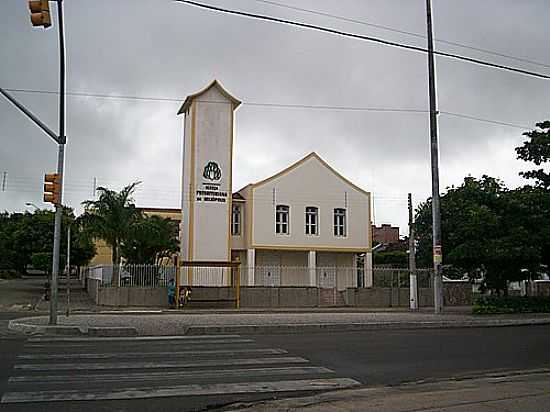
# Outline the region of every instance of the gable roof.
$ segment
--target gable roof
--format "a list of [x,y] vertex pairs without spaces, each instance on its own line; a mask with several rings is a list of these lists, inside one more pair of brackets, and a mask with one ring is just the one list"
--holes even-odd
[[362,189],[347,179],[338,172],[333,168],[326,162],[315,152],[311,152],[311,153],[279,172],[272,176],[258,182],[251,184],[252,188],[255,188],[261,186],[290,172],[297,168],[309,160],[313,158],[320,162],[322,165],[338,178],[358,191],[366,195],[370,195],[370,193]]
[[208,91],[210,88],[215,87],[226,97],[232,102],[233,106],[233,111],[242,103],[229,93],[221,84],[215,79],[204,88],[195,93],[188,96],[186,98],[178,112],[178,115],[186,112],[193,100]]

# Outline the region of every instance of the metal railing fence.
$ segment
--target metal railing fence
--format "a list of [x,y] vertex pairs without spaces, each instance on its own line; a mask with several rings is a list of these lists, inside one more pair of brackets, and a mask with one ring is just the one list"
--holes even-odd
[[[408,288],[410,285],[410,271],[406,268],[395,268],[374,266],[373,271],[373,287],[396,288]],[[417,286],[420,288],[430,288],[432,285],[432,279],[433,269],[417,269],[416,273],[417,275]]]

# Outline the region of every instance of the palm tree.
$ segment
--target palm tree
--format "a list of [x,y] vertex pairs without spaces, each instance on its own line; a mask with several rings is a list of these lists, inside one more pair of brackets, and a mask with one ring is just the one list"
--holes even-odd
[[82,203],[85,208],[85,212],[82,217],[82,221],[87,230],[94,238],[101,239],[111,248],[113,268],[113,282],[117,287],[119,284],[119,271],[121,260],[121,247],[128,236],[131,226],[140,216],[141,212],[135,207],[131,196],[140,182],[134,182],[118,192],[102,187],[96,188],[100,194],[98,200],[89,200]]

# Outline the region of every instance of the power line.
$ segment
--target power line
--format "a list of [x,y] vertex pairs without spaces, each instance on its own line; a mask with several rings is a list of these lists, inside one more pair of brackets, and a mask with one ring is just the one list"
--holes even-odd
[[[322,110],[368,112],[391,113],[400,113],[423,114],[430,112],[426,109],[375,107],[344,106],[293,104],[262,102],[242,102],[244,106],[288,109],[299,109]],[[106,94],[79,92],[67,92],[67,96],[128,100],[147,101],[176,102],[181,103],[185,98],[174,98],[152,97]],[[531,129],[531,127],[484,118],[454,112],[444,111],[438,111],[441,114],[488,123],[522,129]],[[45,90],[5,88],[4,90],[14,92],[44,94],[58,94],[58,92]],[[226,104],[223,102],[205,101],[201,102],[211,103]]]
[[[315,10],[307,9],[267,0],[251,0],[257,2],[311,14],[322,16],[353,23],[376,28],[423,39],[427,38],[426,36],[418,33],[403,30],[388,26],[365,21],[332,14]],[[457,42],[436,38],[433,39],[440,43],[455,46],[480,52],[492,55],[506,58],[547,68],[550,68],[550,64],[543,63],[528,59],[486,49],[472,46]]]
[[528,129],[532,129],[532,127],[525,126],[504,122],[481,118],[473,116],[462,114],[444,111],[439,111],[440,114],[448,115],[449,116],[461,118],[478,121],[488,123],[505,126],[521,129],[523,130]]
[[[370,36],[361,35],[311,24],[278,18],[270,16],[222,8],[193,1],[187,0],[173,0],[181,3],[216,12],[235,15],[294,26],[346,37],[373,42],[390,46],[424,53],[429,53],[426,48],[409,45]],[[522,69],[490,62],[465,56],[439,51],[433,51],[433,54],[454,59],[468,62],[483,66],[500,69],[525,75],[545,79],[550,79],[550,75],[544,74]]]

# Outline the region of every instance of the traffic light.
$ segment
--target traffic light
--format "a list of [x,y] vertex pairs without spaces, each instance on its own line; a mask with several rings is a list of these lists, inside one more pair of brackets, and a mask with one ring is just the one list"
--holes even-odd
[[32,25],[36,27],[41,26],[47,28],[51,26],[51,19],[48,0],[32,0],[28,2],[31,13],[31,19]]
[[51,174],[45,174],[44,181],[45,179],[44,188],[44,194],[43,198],[44,202],[48,202],[56,205],[60,205],[61,193],[61,188],[60,175],[56,173]]

